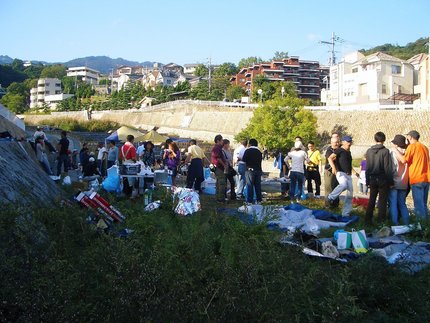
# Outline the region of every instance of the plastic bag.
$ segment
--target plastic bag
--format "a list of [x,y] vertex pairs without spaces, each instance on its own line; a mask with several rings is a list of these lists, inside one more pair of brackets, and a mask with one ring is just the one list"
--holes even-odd
[[172,187],[173,199],[178,199],[178,204],[174,209],[175,213],[179,215],[186,216],[190,215],[202,209],[201,208],[199,194],[195,191],[191,189],[176,187]]
[[119,173],[119,167],[115,165],[108,169],[107,170],[107,175],[106,179],[102,182],[102,185],[103,189],[109,192],[121,192],[120,178]]
[[337,230],[335,233],[335,240],[337,239],[337,248],[340,250],[347,249],[351,248],[351,242],[352,244],[351,237],[351,233],[341,230]]
[[71,185],[71,180],[70,176],[66,176],[65,178],[64,176],[63,183],[61,184],[66,185]]
[[367,252],[368,246],[368,244],[366,234],[364,230],[359,230],[361,231],[353,231],[351,234],[351,241],[354,248],[355,252],[359,253],[363,253]]
[[147,205],[144,209],[145,212],[150,212],[156,209],[160,208],[161,204],[161,201],[159,200],[152,202]]

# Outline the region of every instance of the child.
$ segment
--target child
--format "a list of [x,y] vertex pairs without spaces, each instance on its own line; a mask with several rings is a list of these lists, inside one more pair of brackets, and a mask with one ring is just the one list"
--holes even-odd
[[368,187],[366,183],[366,164],[367,164],[366,160],[366,156],[364,155],[362,160],[360,164],[360,170],[359,174],[360,174],[358,182],[359,188],[359,193],[367,195],[368,193]]

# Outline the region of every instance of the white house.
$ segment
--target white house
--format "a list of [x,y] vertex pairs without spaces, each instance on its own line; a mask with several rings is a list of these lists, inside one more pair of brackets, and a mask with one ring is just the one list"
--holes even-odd
[[429,105],[430,103],[430,48],[429,51],[429,55],[423,53],[416,55],[407,61],[413,65],[415,69],[414,80],[414,93],[419,95],[419,98],[414,101],[414,103]]
[[359,52],[354,52],[345,56],[343,60],[337,65],[330,67],[330,86],[326,93],[322,93],[322,99],[328,105],[343,105],[372,103],[387,104],[393,104],[397,94],[413,94],[413,66],[408,62],[380,52],[365,56]]
[[41,107],[45,102],[45,96],[60,94],[62,93],[61,85],[61,81],[56,78],[43,78],[38,80],[37,87],[30,90],[30,108],[34,108]]
[[194,73],[196,69],[199,64],[185,64],[184,67],[184,73],[186,74],[190,74],[194,75]]
[[71,67],[67,69],[67,76],[74,77],[79,77],[83,79],[81,80],[90,84],[96,85],[99,83],[100,73],[99,71],[86,67],[81,66],[83,67]]

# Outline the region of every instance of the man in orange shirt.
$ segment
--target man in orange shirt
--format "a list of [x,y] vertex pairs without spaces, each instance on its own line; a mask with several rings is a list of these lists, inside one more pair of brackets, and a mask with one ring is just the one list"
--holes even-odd
[[[121,147],[120,152],[119,158],[122,162],[124,164],[132,164],[136,162],[137,158],[136,148],[135,148],[133,143],[134,141],[134,136],[132,135],[128,135],[127,138],[127,142]],[[124,192],[127,196],[131,196],[132,194],[133,188],[136,182],[136,178],[134,177],[126,177],[128,178],[124,178]]]
[[394,151],[402,163],[407,163],[409,168],[409,182],[411,187],[414,203],[414,212],[417,218],[428,218],[428,206],[427,206],[429,187],[430,178],[429,155],[429,149],[419,141],[420,135],[417,131],[413,130],[406,135],[409,142],[409,145],[406,150],[405,155],[402,156],[399,151]]

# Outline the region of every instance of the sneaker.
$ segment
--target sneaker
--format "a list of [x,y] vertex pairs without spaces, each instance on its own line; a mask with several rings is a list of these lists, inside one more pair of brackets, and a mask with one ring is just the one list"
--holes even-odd
[[333,205],[333,201],[331,200],[327,197],[327,199],[326,197],[324,203],[326,207],[332,207]]
[[322,197],[319,195],[315,195],[314,198],[316,199],[320,199]]

